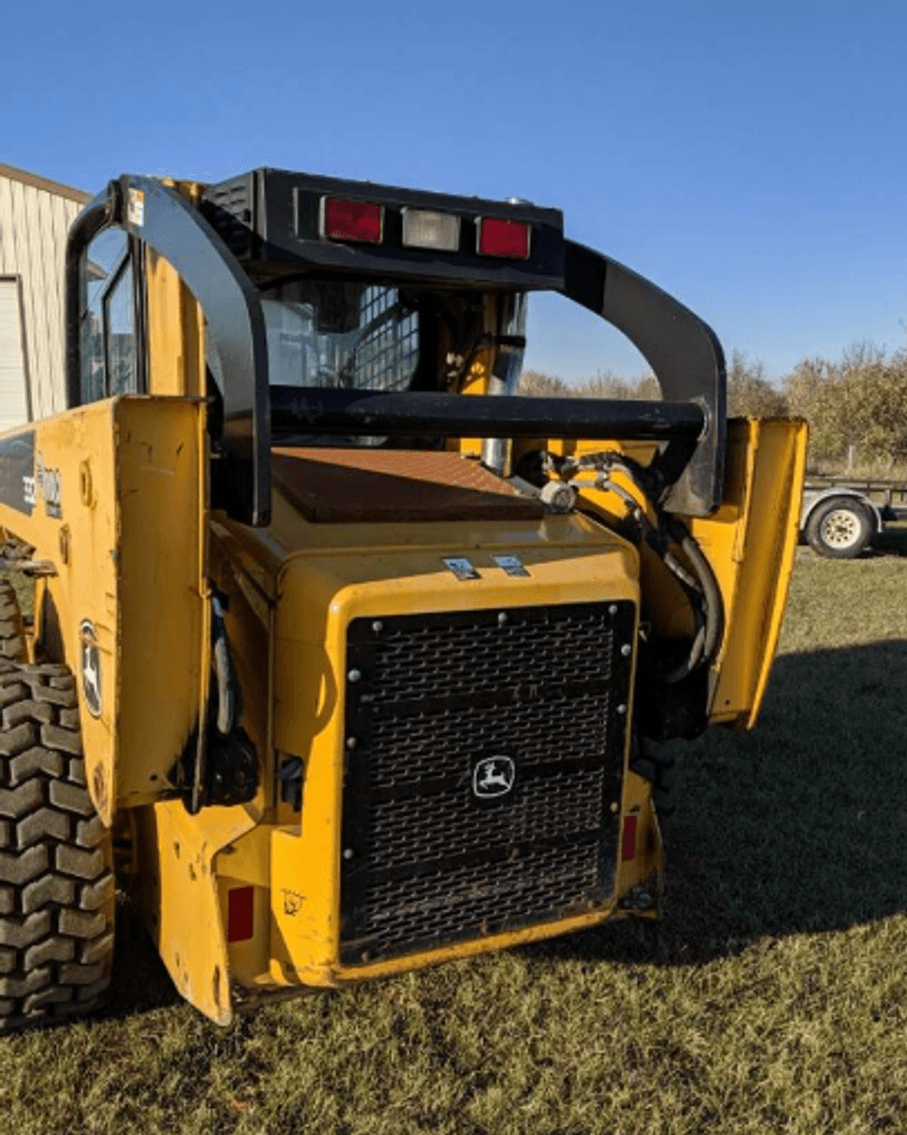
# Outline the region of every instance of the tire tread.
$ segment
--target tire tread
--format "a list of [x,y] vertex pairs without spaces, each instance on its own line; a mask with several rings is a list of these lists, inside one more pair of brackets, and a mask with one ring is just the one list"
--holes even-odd
[[[110,833],[97,817],[86,786],[75,682],[66,666],[14,664],[0,648],[0,961],[0,1032],[47,1024],[100,1009],[110,981],[114,940],[114,882]],[[4,607],[8,598],[0,580],[0,644],[6,623],[15,623]]]

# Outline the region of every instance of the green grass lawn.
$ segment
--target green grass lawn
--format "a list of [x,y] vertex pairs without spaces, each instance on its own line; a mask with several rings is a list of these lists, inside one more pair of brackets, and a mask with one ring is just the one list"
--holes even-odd
[[92,1022],[0,1040],[0,1114],[16,1135],[94,1132],[284,1132],[356,1135],[414,1132],[560,1135],[670,1133],[907,1133],[907,541],[896,531],[873,555],[854,562],[824,561],[805,549],[799,552],[781,650],[759,728],[746,737],[715,730],[679,753],[678,808],[667,835],[669,906],[658,943],[625,924],[343,992],[267,1007],[220,1031],[178,1000],[143,936],[123,916],[113,1001],[107,1016]]

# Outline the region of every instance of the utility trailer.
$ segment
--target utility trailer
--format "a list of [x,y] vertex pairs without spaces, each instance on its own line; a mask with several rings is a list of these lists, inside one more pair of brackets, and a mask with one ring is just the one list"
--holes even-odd
[[[96,1009],[111,978],[115,886],[139,909],[180,994],[223,1025],[241,1008],[308,988],[330,988],[660,910],[664,867],[656,802],[672,763],[666,744],[717,725],[753,727],[775,651],[796,544],[806,436],[802,422],[726,421],[724,355],[710,328],[673,298],[616,262],[565,237],[559,210],[260,169],[211,186],[125,175],[109,183],[72,224],[66,254],[67,411],[0,437],[0,510],[9,567],[35,578],[34,618],[23,624],[9,585],[0,598],[0,1025],[13,1029]],[[664,400],[631,402],[518,398],[527,294],[547,288],[609,320],[638,346],[659,379]]]
[[808,543],[818,554],[831,558],[854,558],[860,555],[876,536],[882,532],[886,522],[907,520],[907,483],[889,479],[867,479],[815,474],[806,477],[801,514],[801,532]]

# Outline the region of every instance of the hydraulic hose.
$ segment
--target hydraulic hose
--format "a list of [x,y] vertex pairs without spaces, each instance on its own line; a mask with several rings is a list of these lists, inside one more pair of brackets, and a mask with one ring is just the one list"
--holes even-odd
[[[660,677],[666,684],[675,684],[702,666],[709,665],[717,653],[724,635],[724,609],[719,585],[709,562],[687,527],[682,521],[665,513],[660,504],[653,500],[648,490],[646,469],[631,459],[614,453],[591,455],[580,460],[579,467],[591,465],[599,471],[598,487],[612,491],[626,503],[640,527],[643,537],[678,582],[691,606],[696,628],[688,656],[682,663]],[[652,524],[639,502],[631,493],[609,478],[609,471],[618,467],[633,483],[655,512],[657,524]],[[670,539],[683,553],[689,565],[689,571],[666,546]]]

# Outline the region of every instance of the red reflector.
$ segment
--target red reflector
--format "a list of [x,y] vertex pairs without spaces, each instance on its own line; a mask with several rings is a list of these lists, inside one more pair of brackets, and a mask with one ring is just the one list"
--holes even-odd
[[246,886],[232,889],[228,892],[228,921],[227,938],[228,942],[234,942],[247,940],[253,938],[254,918],[254,886]]
[[637,815],[630,815],[625,818],[624,824],[622,848],[622,860],[629,860],[635,857],[636,849]]
[[326,197],[323,201],[323,234],[331,239],[381,243],[383,235],[383,207],[377,204]]
[[530,226],[525,223],[513,221],[503,218],[479,218],[478,246],[480,254],[522,259],[527,259],[529,255],[530,233]]

